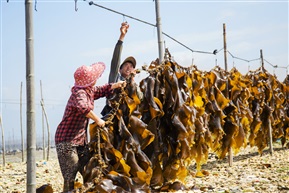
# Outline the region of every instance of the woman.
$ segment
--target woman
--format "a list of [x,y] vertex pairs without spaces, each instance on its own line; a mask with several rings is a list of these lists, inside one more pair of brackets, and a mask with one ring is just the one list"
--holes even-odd
[[101,86],[95,86],[95,83],[102,74],[105,68],[105,64],[100,62],[89,66],[84,65],[78,68],[77,69],[74,74],[75,84],[71,91],[71,95],[67,103],[63,118],[57,128],[55,135],[55,143],[60,167],[64,180],[63,192],[67,192],[74,189],[74,181],[78,171],[83,175],[83,169],[89,160],[90,159],[87,137],[87,127],[89,123],[89,119],[92,119],[98,126],[102,127],[105,125],[105,121],[101,119],[93,112],[94,106],[94,101],[101,97],[106,97],[113,91],[111,90],[127,85],[123,80],[116,83],[112,83]]

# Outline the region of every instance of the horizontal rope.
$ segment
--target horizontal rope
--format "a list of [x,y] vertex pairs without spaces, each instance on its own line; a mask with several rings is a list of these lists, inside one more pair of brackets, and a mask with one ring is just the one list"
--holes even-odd
[[[89,3],[89,5],[94,5],[107,10],[123,16],[123,17],[127,17],[132,19],[143,23],[154,27],[158,27],[156,26],[158,25],[150,23],[128,15],[114,10],[100,5],[93,2],[93,1],[83,0]],[[161,33],[166,36],[176,42],[189,50],[193,52],[208,54],[216,54],[217,52],[217,50],[215,50],[212,52],[200,51],[194,50],[185,45],[169,35],[167,33],[163,32]]]

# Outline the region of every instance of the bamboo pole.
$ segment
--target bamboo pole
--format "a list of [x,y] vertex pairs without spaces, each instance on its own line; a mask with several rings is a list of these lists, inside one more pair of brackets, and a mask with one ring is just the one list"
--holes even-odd
[[155,4],[156,16],[156,23],[157,27],[158,41],[159,57],[159,64],[161,64],[164,58],[164,50],[163,46],[162,29],[160,13],[159,4],[159,0],[155,0]]
[[223,37],[224,51],[224,57],[225,71],[227,71],[227,51],[226,36],[226,26],[224,22],[223,24]]
[[2,123],[2,119],[0,114],[0,125],[2,132],[2,148],[3,154],[2,152],[3,160],[3,166],[7,165],[6,164],[5,153],[6,150],[5,149],[5,144],[4,129]]
[[[268,133],[269,141],[269,151],[272,156],[273,154],[273,143],[272,134],[272,130],[271,121],[269,117],[268,123],[269,129]],[[262,48],[260,51],[261,65],[263,73],[265,69],[264,66],[264,62]]]
[[43,112],[45,117],[47,126],[48,137],[47,141],[48,139],[47,152],[47,160],[49,160],[50,146],[50,128],[48,118],[44,105],[43,101],[40,101]]
[[262,71],[264,71],[264,62],[262,48],[260,51],[261,65]]
[[42,134],[43,150],[43,159],[45,159],[45,134],[44,119],[44,112],[43,108],[44,110],[43,106],[44,104],[43,100],[42,87],[42,83],[40,79],[40,86],[41,98],[42,114]]
[[34,84],[34,61],[33,26],[33,0],[25,0],[25,17],[26,39],[26,79],[27,99],[26,97],[27,103],[27,160],[26,193],[36,193],[36,159],[35,161],[36,153],[36,140],[35,117],[35,96],[34,89],[35,91]]
[[12,126],[12,148],[9,150],[12,150],[13,154],[15,154],[16,147],[15,146],[15,140],[14,129]]
[[[223,27],[223,34],[224,50],[224,59],[225,69],[226,73],[228,71],[227,64],[227,51],[226,36],[226,26],[224,22]],[[233,155],[232,151],[231,144],[230,145],[228,154],[228,158],[229,166],[232,166],[233,164]],[[226,97],[228,97],[228,83],[227,81]]]
[[22,152],[22,162],[24,162],[24,137],[23,133],[22,118],[22,92],[23,84],[21,81],[20,96],[20,122],[21,138],[21,144],[22,150],[21,148]]
[[270,117],[268,121],[269,127],[269,150],[272,157],[273,154],[273,144],[272,133],[272,129]]

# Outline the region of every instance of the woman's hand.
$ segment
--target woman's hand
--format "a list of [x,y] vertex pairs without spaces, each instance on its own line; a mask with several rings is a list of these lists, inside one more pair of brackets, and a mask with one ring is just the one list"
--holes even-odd
[[105,121],[100,118],[91,110],[86,116],[86,117],[91,119],[100,127],[104,127],[105,125]]
[[115,88],[125,87],[126,85],[126,81],[120,81],[116,83],[112,83],[111,89],[117,89]]
[[96,122],[99,127],[104,127],[105,125],[105,121],[101,119],[100,119]]

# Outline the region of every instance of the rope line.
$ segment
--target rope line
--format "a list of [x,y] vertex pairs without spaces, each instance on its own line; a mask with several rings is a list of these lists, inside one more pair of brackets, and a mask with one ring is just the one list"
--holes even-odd
[[[88,2],[89,5],[93,5],[104,9],[115,13],[123,16],[123,18],[127,17],[145,24],[155,27],[157,27],[156,24],[153,24],[143,20],[131,16],[118,11],[116,11],[112,9],[106,7],[95,3],[92,1],[84,0],[82,1]],[[216,49],[212,52],[203,51],[195,50],[192,49],[187,46],[174,38],[166,33],[164,32],[162,32],[162,34],[179,44],[192,52],[200,53],[205,54],[211,54],[215,55],[221,51],[225,48],[222,48],[218,50]],[[232,58],[244,61],[249,63],[250,62],[258,60],[260,60],[260,58],[256,58],[256,59],[249,60],[234,56],[230,51],[227,51],[230,55]],[[268,63],[274,67],[276,67],[270,63],[267,60],[266,62]],[[75,0],[76,3],[77,0]]]
[[[103,6],[95,3],[93,1],[89,1],[89,2],[87,0],[83,0],[89,3],[89,6],[90,5],[94,5],[107,10],[123,16],[123,17],[127,17],[132,19],[143,23],[154,27],[158,27],[156,26],[158,25],[150,23],[128,15],[114,10]],[[212,52],[200,51],[194,50],[185,45],[169,35],[167,33],[163,32],[161,33],[174,41],[178,43],[189,50],[193,52],[208,54],[216,54],[217,52],[217,50],[215,50]]]
[[168,37],[181,45],[191,51],[194,52],[208,54],[214,54],[214,56],[217,52],[217,50],[215,50],[212,52],[201,51],[193,50],[187,46],[180,42],[174,38],[170,36],[164,32],[162,32],[162,34]]
[[[230,51],[227,51],[232,58],[241,60],[249,63],[250,62],[258,60],[261,60],[261,58],[251,59],[253,60],[248,60],[234,56]],[[287,66],[282,66],[274,65],[265,59],[263,59],[263,60],[274,68],[283,68],[288,70],[289,65]]]
[[272,67],[277,68],[281,68],[288,69],[289,65],[287,66],[282,66],[274,65],[266,60],[265,59],[263,60],[272,66]]
[[139,19],[125,14],[111,9],[100,5],[93,2],[94,1],[90,1],[88,2],[87,0],[83,0],[89,3],[89,5],[94,5],[107,10],[123,16],[123,17],[127,17],[132,19],[146,24],[151,26],[156,27],[156,25]]
[[239,57],[234,56],[230,51],[227,51],[232,58],[241,60],[249,63],[249,62],[257,60],[261,59],[259,58],[251,60],[244,59]]
[[273,65],[273,64],[264,59],[264,61],[271,65],[272,67],[277,68],[278,66],[277,65]]
[[[154,27],[158,27],[156,26],[158,25],[150,23],[145,21],[131,16],[109,8],[103,6],[95,3],[92,1],[84,0],[82,1],[88,2],[89,5],[94,5],[104,9],[115,13],[123,16],[123,18],[127,17],[132,19],[143,23]],[[179,44],[192,52],[200,53],[205,54],[211,54],[215,55],[221,51],[225,48],[222,48],[218,50],[216,49],[212,52],[202,51],[194,50],[190,48],[184,44],[177,40],[171,36],[164,32],[162,32],[162,34]],[[250,62],[258,60],[262,59],[260,58],[258,58],[249,60],[245,59],[235,56],[229,51],[227,49],[227,51],[232,58],[244,61],[249,63]],[[274,65],[264,59],[264,61],[265,61],[273,67],[275,68],[279,68],[278,67],[277,65]],[[279,67],[282,68],[286,68],[286,70],[289,66],[285,67]],[[77,0],[74,1],[77,2]]]
[[[84,0],[82,1],[88,2],[89,5],[94,5],[104,9],[115,13],[123,16],[123,18],[127,17],[145,24],[155,27],[157,27],[157,25],[145,21],[131,16],[114,10],[103,6],[95,3],[92,1]],[[225,48],[222,48],[218,50],[216,49],[212,52],[202,51],[194,50],[190,48],[184,44],[177,40],[171,36],[164,32],[162,32],[162,34],[179,44],[192,52],[207,54],[211,54],[215,55]],[[261,58],[257,58],[255,59],[249,60],[234,56],[231,52],[227,50],[227,51],[232,58],[244,61],[249,63],[250,62],[258,60],[262,59]],[[288,69],[289,65],[287,66],[282,66],[274,65],[266,60],[264,58],[264,61],[271,65],[274,68],[283,68]],[[75,2],[75,11],[77,11],[78,10],[77,3],[78,0],[74,0]],[[37,0],[35,0],[35,3],[34,10],[37,11]],[[9,0],[7,0],[7,3],[9,3]]]

